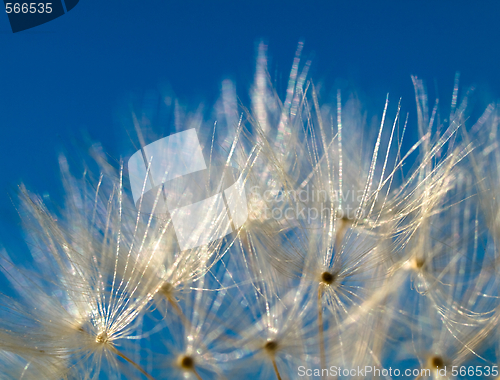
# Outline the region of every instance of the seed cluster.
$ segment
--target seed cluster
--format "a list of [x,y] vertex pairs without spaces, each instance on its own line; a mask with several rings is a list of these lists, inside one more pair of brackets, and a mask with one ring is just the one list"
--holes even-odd
[[[135,178],[127,162],[116,164],[97,147],[92,147],[90,169],[82,176],[73,174],[65,157],[59,158],[66,198],[59,207],[19,186],[19,209],[32,257],[21,263],[13,253],[3,249],[0,260],[3,279],[0,297],[0,371],[5,379],[270,379],[303,379],[307,369],[319,377],[357,378],[351,374],[331,375],[330,368],[369,368],[419,371],[418,379],[440,379],[440,369],[464,366],[487,366],[493,376],[499,353],[500,288],[498,239],[500,208],[495,195],[500,189],[499,109],[492,103],[474,123],[469,111],[469,93],[461,90],[457,79],[448,108],[430,102],[422,81],[413,76],[417,108],[406,117],[402,104],[386,101],[382,112],[371,125],[356,96],[339,92],[331,105],[307,76],[309,63],[301,64],[301,44],[282,100],[268,82],[266,47],[260,47],[250,105],[239,105],[234,84],[224,81],[221,98],[209,117],[200,110],[186,113],[175,101],[164,115],[173,115],[172,125],[182,125],[183,130],[195,129],[207,172],[177,177],[169,182],[157,177],[165,157],[149,156],[147,146],[165,136],[149,136],[147,127],[154,124],[154,117],[132,113],[140,156],[144,161],[144,178]],[[190,157],[178,151],[168,158],[187,171]],[[362,378],[378,378],[372,373]]]

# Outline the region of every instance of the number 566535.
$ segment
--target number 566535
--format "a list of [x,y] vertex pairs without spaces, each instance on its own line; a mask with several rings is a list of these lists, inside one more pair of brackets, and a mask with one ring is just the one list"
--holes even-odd
[[52,11],[51,3],[6,3],[6,13],[51,13]]

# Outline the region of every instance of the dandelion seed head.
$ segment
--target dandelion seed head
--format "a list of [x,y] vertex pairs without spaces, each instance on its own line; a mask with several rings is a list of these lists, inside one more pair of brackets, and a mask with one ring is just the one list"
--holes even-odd
[[403,263],[402,268],[409,271],[419,272],[422,271],[426,263],[426,259],[424,257],[418,256],[414,256],[407,260]]
[[408,265],[409,269],[416,271],[421,271],[425,265],[426,261],[426,260],[424,257],[420,256],[417,256],[413,257],[409,260]]
[[269,354],[274,355],[278,349],[279,346],[277,341],[271,340],[267,342],[266,342],[263,348]]
[[96,343],[104,344],[108,343],[109,339],[107,332],[104,331],[97,334],[95,339]]
[[179,355],[177,362],[180,367],[184,370],[189,371],[193,370],[195,367],[195,361],[193,357],[188,355],[181,355],[180,357]]
[[326,285],[330,285],[335,281],[336,277],[336,275],[332,273],[324,271],[321,275],[321,282]]
[[169,296],[170,298],[175,290],[174,286],[170,283],[166,282],[160,287],[159,292],[162,295],[168,298]]
[[437,355],[433,355],[429,357],[428,362],[428,366],[431,368],[440,369],[444,368],[445,364],[445,361],[441,356]]

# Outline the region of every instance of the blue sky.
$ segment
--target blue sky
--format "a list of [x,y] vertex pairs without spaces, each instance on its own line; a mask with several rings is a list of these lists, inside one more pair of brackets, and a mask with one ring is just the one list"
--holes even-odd
[[131,153],[121,151],[124,131],[120,122],[127,99],[140,99],[147,93],[167,84],[183,103],[194,104],[204,100],[208,106],[219,96],[221,80],[230,78],[236,81],[239,95],[245,97],[251,84],[255,65],[256,44],[262,39],[269,45],[271,75],[278,73],[277,90],[283,90],[299,39],[305,42],[304,55],[312,59],[311,78],[324,83],[326,88],[345,87],[359,90],[365,95],[372,112],[382,111],[385,94],[389,92],[394,102],[401,96],[409,111],[415,110],[410,75],[417,75],[426,81],[431,92],[436,88],[446,103],[451,95],[455,72],[460,71],[463,85],[476,84],[485,100],[495,100],[500,94],[500,43],[499,3],[495,1],[274,1],[256,1],[80,0],[79,4],[69,13],[44,25],[14,34],[10,30],[7,15],[0,12],[0,153],[3,159],[0,168],[0,239],[15,244],[11,228],[17,221],[9,196],[21,181],[37,193],[56,192],[59,186],[57,156],[59,151],[81,141],[84,131],[94,140],[102,142],[106,150],[116,157]]

